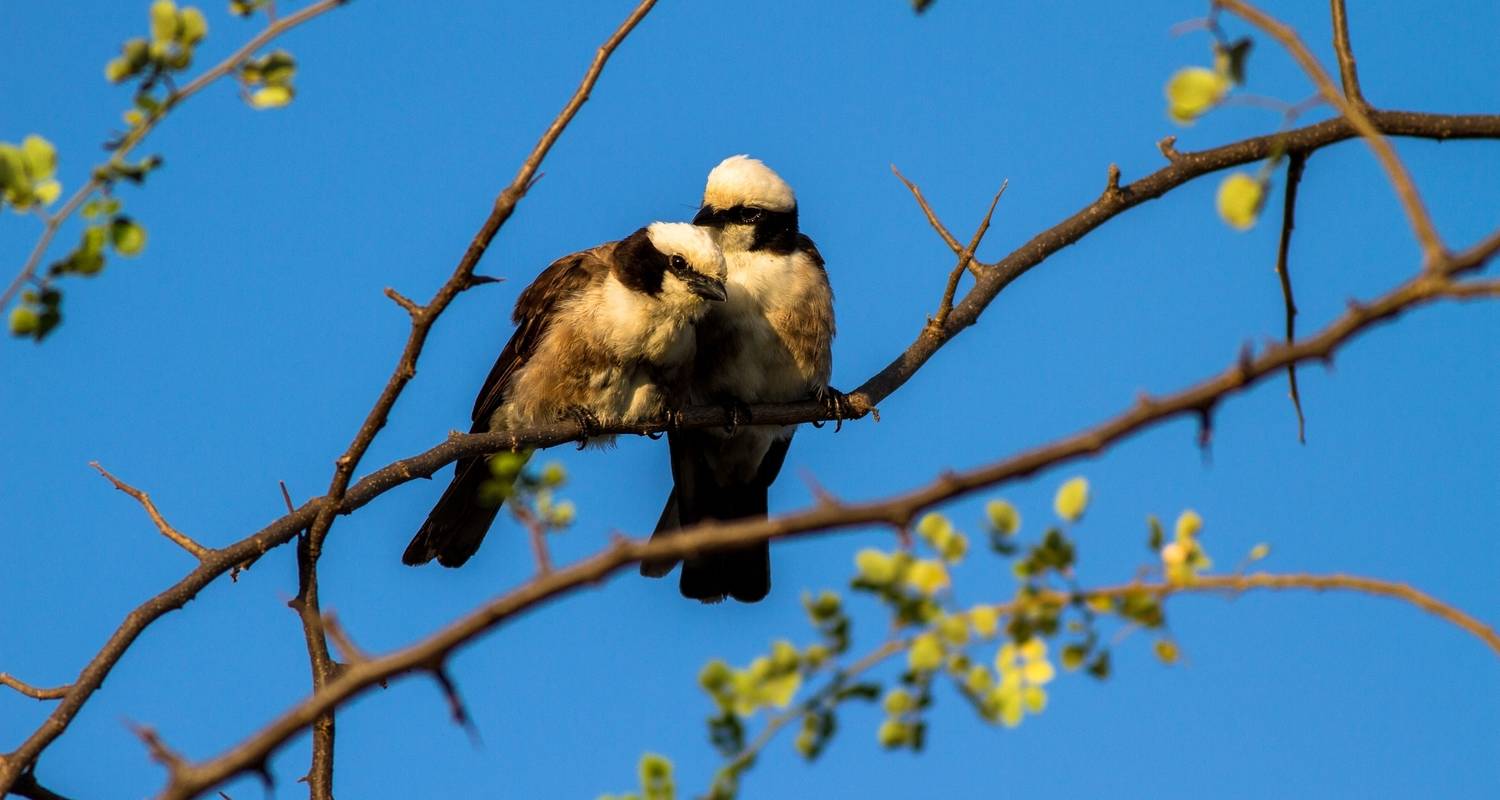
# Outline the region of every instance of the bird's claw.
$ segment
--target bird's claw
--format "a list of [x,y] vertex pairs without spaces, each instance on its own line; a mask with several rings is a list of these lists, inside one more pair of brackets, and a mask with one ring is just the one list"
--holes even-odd
[[[661,424],[667,432],[675,432],[681,430],[684,418],[684,411],[680,408],[666,410]],[[663,434],[661,431],[648,431],[645,435],[652,440],[656,440],[661,438]]]
[[[822,405],[826,416],[835,420],[835,432],[840,432],[843,421],[847,418],[853,418],[856,414],[848,395],[830,386],[825,385],[817,390],[814,396],[814,400]],[[820,428],[826,424],[826,420],[811,422],[815,427]]]
[[725,412],[728,420],[724,427],[726,434],[733,437],[741,424],[746,424],[752,421],[752,414],[749,406],[738,398],[727,397],[719,399],[721,406]]
[[601,427],[600,419],[590,410],[582,406],[571,406],[565,412],[565,416],[577,422],[580,429],[580,437],[577,448],[581,450],[587,445],[587,440],[598,433]]

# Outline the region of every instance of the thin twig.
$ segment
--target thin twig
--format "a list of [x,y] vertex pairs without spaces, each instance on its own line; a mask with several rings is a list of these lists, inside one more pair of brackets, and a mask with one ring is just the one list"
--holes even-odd
[[88,465],[94,468],[117,489],[130,496],[140,503],[152,521],[164,536],[191,554],[201,562],[207,559],[214,551],[201,545],[169,524],[160,513],[148,494],[125,483],[107,471],[95,460]]
[[[940,336],[921,335],[881,370],[848,396],[854,411],[845,418],[860,418],[907,382],[945,344],[973,323],[1011,282],[1119,215],[1205,175],[1231,167],[1260,162],[1274,152],[1312,152],[1359,135],[1347,119],[1337,118],[1288,131],[1246,139],[1209,150],[1185,153],[1172,150],[1171,164],[1091,202],[1031,239],[991,267],[955,308]],[[43,723],[0,763],[0,792],[12,787],[22,771],[70,725],[140,634],[163,616],[182,607],[219,576],[295,539],[331,501],[320,495],[254,533],[218,550],[218,554],[132,610],[84,667],[72,688]],[[511,434],[458,435],[416,456],[394,462],[362,478],[335,507],[347,514],[408,481],[429,477],[458,458],[482,455],[516,447],[542,447],[575,440],[582,434],[576,422],[561,423]],[[1370,117],[1385,134],[1439,140],[1500,138],[1500,115],[1459,115],[1370,110]],[[1108,443],[1074,436],[1046,452],[1019,455],[1011,466],[1029,471],[1091,453]],[[790,424],[831,418],[826,407],[816,402],[758,405],[751,412],[765,423]],[[682,424],[689,428],[720,427],[728,422],[728,414],[719,407],[687,409]],[[1457,268],[1479,264],[1500,245],[1500,232],[1490,248],[1472,248],[1467,257],[1456,257],[1448,266]],[[611,433],[640,433],[662,430],[663,424],[620,426]],[[1486,296],[1469,290],[1470,284],[1453,284],[1445,296],[1459,298]]]
[[1216,0],[1220,6],[1233,12],[1279,41],[1292,55],[1328,102],[1352,125],[1371,147],[1393,186],[1419,242],[1429,270],[1441,261],[1446,249],[1437,231],[1410,175],[1389,142],[1372,121],[1363,104],[1346,99],[1333,83],[1330,77],[1293,29],[1261,11],[1245,0]]
[[[108,164],[119,163],[152,132],[156,125],[181,103],[215,81],[230,73],[258,50],[285,32],[343,4],[349,0],[321,0],[283,18],[272,20],[268,26],[225,59],[178,90],[168,94],[157,112],[147,116],[141,124],[131,129],[111,154]],[[42,233],[22,269],[0,296],[0,308],[7,306],[25,283],[33,279],[42,258],[60,225],[78,209],[90,195],[106,183],[98,177],[93,177],[76,191],[56,213],[48,217]]]
[[[957,263],[949,275],[938,311],[932,321],[933,326],[941,328],[951,312],[958,283],[965,271],[975,264],[974,255],[989,228],[992,216],[999,200],[1008,186],[1008,178],[997,192],[972,238],[959,255]],[[975,272],[978,278],[978,270],[976,265]]]
[[[600,580],[614,570],[671,549],[681,551],[680,536],[645,542],[617,544],[599,555],[534,580],[493,601],[412,646],[348,668],[331,686],[293,707],[250,738],[214,759],[183,766],[174,772],[161,800],[185,800],[226,782],[263,761],[317,717],[388,679],[416,672],[427,672],[449,652],[540,602],[588,582]],[[1133,583],[1086,592],[1084,596],[1117,596],[1142,590],[1164,596],[1177,593],[1282,589],[1347,590],[1403,599],[1472,633],[1500,656],[1500,634],[1479,620],[1408,585],[1376,579],[1344,575],[1275,575],[1259,573],[1245,576],[1203,577],[1187,585]]]
[[[1174,595],[1224,592],[1239,593],[1256,590],[1281,591],[1286,590],[1345,591],[1401,600],[1453,624],[1477,638],[1500,656],[1500,634],[1480,620],[1405,583],[1339,574],[1328,575],[1255,573],[1250,575],[1200,576],[1191,583],[1133,583],[1074,592],[1045,592],[1028,599],[1028,604],[1049,602],[1061,606],[1077,600],[1118,598],[1143,593],[1162,598]],[[792,708],[770,716],[759,734],[720,769],[719,773],[735,774],[752,763],[781,730],[819,707],[851,680],[906,650],[910,646],[911,638],[889,640],[849,666],[834,673],[820,689]],[[1019,605],[1014,601],[992,606],[1001,619],[1014,615]]]
[[1345,0],[1330,0],[1333,35],[1333,43],[1337,56],[1344,95],[1352,105],[1366,106],[1359,82],[1356,63],[1350,40]]
[[[1285,312],[1285,342],[1289,345],[1295,341],[1295,318],[1298,312],[1294,300],[1288,258],[1290,241],[1295,222],[1295,206],[1299,184],[1303,174],[1307,156],[1298,152],[1289,158],[1284,198],[1282,224],[1278,248],[1276,268],[1283,296]],[[1299,442],[1305,444],[1305,420],[1297,380],[1296,363],[1288,364],[1289,392],[1297,417]]]
[[0,672],[0,684],[11,688],[28,697],[39,700],[53,700],[63,698],[72,687],[71,683],[49,688],[35,687],[18,679],[7,673]]
[[546,541],[546,527],[538,517],[522,502],[518,501],[510,503],[507,507],[513,516],[527,530],[537,568],[538,574],[546,574],[551,572],[553,568]]
[[961,256],[964,248],[942,223],[925,198],[918,186],[903,175],[893,163],[890,170],[906,187],[914,197],[930,224],[956,256]]

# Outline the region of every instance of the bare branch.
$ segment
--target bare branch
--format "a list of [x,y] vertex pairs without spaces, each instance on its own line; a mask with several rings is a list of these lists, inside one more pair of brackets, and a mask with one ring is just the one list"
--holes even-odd
[[0,684],[11,688],[28,697],[38,700],[53,700],[63,698],[72,687],[70,684],[49,688],[36,687],[22,681],[7,673],[0,672]]
[[[1113,599],[1143,592],[1162,599],[1172,595],[1224,592],[1237,594],[1257,590],[1282,591],[1291,590],[1344,591],[1401,600],[1453,624],[1473,635],[1500,656],[1500,635],[1491,627],[1464,612],[1404,583],[1338,574],[1329,575],[1256,573],[1248,575],[1220,576],[1200,576],[1192,583],[1133,583],[1071,593],[1049,591],[1030,599],[1027,603],[1048,602],[1061,606],[1080,599],[1105,598]],[[820,689],[792,708],[770,717],[758,735],[719,770],[735,774],[751,764],[780,731],[790,724],[815,711],[837,691],[853,679],[906,650],[911,645],[911,638],[890,640],[850,665],[833,673]],[[1001,619],[1014,615],[1019,606],[1014,601],[992,606]]]
[[355,663],[368,660],[368,655],[354,643],[333,612],[326,612],[323,617],[323,629],[338,649],[346,662]]
[[[0,764],[0,792],[12,786],[24,767],[62,734],[139,635],[162,616],[181,607],[220,575],[294,539],[327,506],[347,514],[405,482],[429,476],[458,458],[529,446],[542,447],[575,440],[582,434],[576,422],[563,422],[529,431],[456,436],[419,455],[397,461],[362,478],[337,504],[325,496],[317,497],[251,535],[222,548],[192,572],[137,607],[123,621],[87,665],[48,719]],[[993,265],[956,307],[937,336],[925,333],[848,397],[853,418],[863,416],[915,374],[937,350],[977,319],[1000,292],[1015,279],[1116,216],[1195,179],[1226,168],[1261,161],[1274,152],[1309,153],[1358,135],[1348,120],[1340,118],[1198,152],[1178,153],[1170,165],[1121,188],[1120,194],[1099,197]],[[1500,115],[1453,115],[1371,110],[1370,119],[1385,134],[1440,140],[1500,138]],[[812,401],[753,407],[754,419],[770,424],[793,424],[831,418],[825,405]],[[699,428],[725,425],[729,417],[722,408],[699,408],[683,413],[683,427]],[[1450,269],[1481,262],[1500,245],[1500,233],[1489,248],[1473,248],[1447,262]],[[606,432],[633,433],[662,430],[663,424],[622,426]],[[1456,298],[1486,296],[1456,283],[1444,295]],[[1059,451],[1064,459],[1096,451],[1086,447]],[[1019,467],[1040,463],[1032,454]]]
[[[1282,291],[1285,310],[1285,341],[1289,345],[1295,341],[1295,318],[1298,312],[1294,301],[1292,285],[1289,272],[1288,255],[1291,236],[1295,221],[1295,203],[1307,156],[1300,153],[1289,158],[1284,198],[1282,226],[1279,241],[1276,268]],[[1298,386],[1295,362],[1288,365],[1289,391],[1297,417],[1299,442],[1305,444],[1305,419]]]
[[545,574],[551,572],[553,568],[546,541],[546,527],[531,509],[518,500],[507,505],[513,517],[527,530],[537,568],[538,574]]
[[[305,528],[309,564],[315,564],[335,513],[343,504],[351,475],[379,430],[383,428],[390,409],[415,372],[415,365],[432,325],[457,294],[474,285],[473,273],[478,262],[529,187],[533,185],[543,159],[588,98],[610,56],[652,8],[657,0],[642,0],[598,50],[577,89],[525,159],[515,178],[498,196],[491,211],[448,279],[412,324],[407,342],[392,376],[347,449],[337,460],[328,494],[303,506],[312,518],[300,519],[301,513],[289,514],[273,525],[274,536],[254,536],[224,550],[211,552],[196,571],[130,615],[90,664],[48,720],[0,764],[0,795],[10,788],[26,766],[60,734],[141,631],[165,612],[179,607],[219,575],[255,558]],[[276,21],[241,50],[170,97],[165,105],[168,109],[232,69],[274,36],[346,0],[323,0]],[[160,116],[134,129],[116,152],[120,157],[148,133]],[[80,190],[79,200],[95,187],[93,183]],[[27,278],[17,278],[17,286]]]
[[[677,545],[680,535],[648,543],[636,542],[618,545],[594,557],[535,580],[495,600],[409,648],[355,666],[326,689],[292,708],[245,742],[217,758],[187,766],[176,772],[162,796],[163,800],[183,800],[224,783],[264,760],[317,716],[359,695],[384,679],[419,671],[431,671],[429,664],[522,611],[566,588],[577,588],[579,578],[598,580],[624,565],[685,549]],[[1160,596],[1182,593],[1240,592],[1252,589],[1348,590],[1404,600],[1473,634],[1500,656],[1500,634],[1479,620],[1408,585],[1384,580],[1344,575],[1256,574],[1237,576],[1202,576],[1192,584],[1134,583],[1082,592],[1083,597],[1112,597],[1144,591]],[[900,650],[902,643],[896,641],[882,647],[859,664],[861,671]],[[1073,598],[1065,593],[1052,593],[1063,603]]]
[[925,198],[918,186],[903,175],[893,163],[891,169],[893,173],[906,187],[913,195],[930,224],[953,252],[955,256],[961,256],[964,248],[942,223]]
[[1366,105],[1359,83],[1356,64],[1351,45],[1345,4],[1345,0],[1330,0],[1333,32],[1333,42],[1339,64],[1342,87],[1345,96],[1350,103],[1362,107]]
[[1293,29],[1261,11],[1245,0],[1216,0],[1220,6],[1233,12],[1279,41],[1293,56],[1322,94],[1368,143],[1386,172],[1400,200],[1423,251],[1429,269],[1442,260],[1446,249],[1421,199],[1415,184],[1389,142],[1374,123],[1362,104],[1345,98],[1334,85],[1330,77]]
[[103,468],[97,461],[93,461],[88,465],[94,468],[116,488],[138,501],[145,510],[152,521],[164,536],[184,549],[201,562],[206,560],[214,551],[201,545],[169,524],[160,513],[148,494],[123,482]]
[[[392,287],[385,287],[384,294],[389,298],[395,302],[406,311],[414,319],[418,318],[424,311],[424,308],[419,304],[403,295]],[[474,285],[472,279],[469,285]]]
[[[995,209],[1008,184],[1007,179],[998,190],[970,242],[962,251],[954,268],[950,273],[937,314],[933,319],[933,326],[940,329],[951,311],[958,282],[964,272],[974,264],[974,255],[988,230]],[[978,272],[976,268],[975,273],[977,278]]]

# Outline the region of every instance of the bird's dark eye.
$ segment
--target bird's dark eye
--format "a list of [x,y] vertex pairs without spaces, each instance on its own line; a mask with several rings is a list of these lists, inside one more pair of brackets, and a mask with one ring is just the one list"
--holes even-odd
[[758,222],[762,219],[764,212],[761,208],[745,207],[741,213],[741,218],[744,223],[749,224],[754,224]]
[[674,255],[670,257],[670,264],[673,269],[677,269],[679,270],[687,268],[687,263],[681,255]]

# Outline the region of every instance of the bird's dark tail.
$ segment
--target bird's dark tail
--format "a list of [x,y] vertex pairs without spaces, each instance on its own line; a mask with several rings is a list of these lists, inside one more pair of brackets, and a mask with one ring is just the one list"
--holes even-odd
[[426,564],[435,558],[445,567],[460,567],[477,551],[503,503],[481,493],[484,484],[493,478],[486,458],[476,458],[459,462],[452,481],[431,511],[402,556],[403,563],[410,565]]
[[[718,485],[698,449],[677,436],[671,435],[674,486],[652,537],[668,536],[704,520],[733,520],[765,517],[768,509],[768,488],[778,472],[785,455],[786,442],[777,442],[763,462],[758,475],[751,482],[726,487]],[[748,604],[762,600],[770,591],[769,542],[761,542],[744,547],[724,550],[684,561],[679,588],[683,596],[707,603],[715,603],[729,597]],[[676,558],[642,562],[640,572],[650,578],[667,575],[677,563]]]

